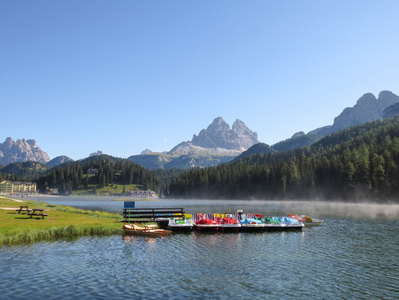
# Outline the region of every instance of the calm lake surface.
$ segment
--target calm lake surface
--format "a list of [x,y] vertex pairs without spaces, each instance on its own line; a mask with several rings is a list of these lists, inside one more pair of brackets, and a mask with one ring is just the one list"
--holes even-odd
[[[265,299],[306,297],[312,299],[399,299],[399,205],[346,204],[309,202],[243,201],[201,201],[161,200],[157,201],[136,201],[136,207],[184,207],[186,212],[221,213],[242,209],[246,212],[253,212],[281,216],[291,213],[303,214],[324,219],[324,225],[305,229],[301,232],[208,234],[174,234],[169,237],[157,238],[137,237],[118,235],[103,237],[86,237],[0,247],[0,299],[167,299]],[[124,202],[108,198],[92,198],[53,197],[32,199],[49,203],[121,213]]]

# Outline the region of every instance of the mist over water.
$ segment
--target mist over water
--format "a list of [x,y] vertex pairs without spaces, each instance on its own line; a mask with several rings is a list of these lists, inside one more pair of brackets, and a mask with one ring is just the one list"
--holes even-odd
[[[284,201],[283,203],[279,202],[271,202],[283,209],[291,209],[291,213],[302,214],[317,217],[335,217],[358,218],[376,218],[399,219],[399,204],[387,204],[365,203],[347,203],[335,201]],[[278,214],[280,212],[278,208],[275,212]]]
[[177,207],[183,207],[187,213],[234,213],[238,210],[244,210],[244,212],[259,213],[269,216],[283,216],[289,213],[300,215],[302,214],[317,218],[334,217],[357,218],[376,218],[399,219],[399,204],[381,204],[370,202],[352,202],[309,200],[286,201],[246,200],[197,200],[175,199],[157,199],[149,201],[142,201],[139,199],[131,199],[112,197],[99,197],[87,196],[75,197],[71,196],[67,197],[60,196],[56,197],[32,197],[33,200],[41,201],[51,204],[73,206],[79,208],[108,211],[114,213],[122,213],[124,202],[119,200],[136,201],[136,208]]

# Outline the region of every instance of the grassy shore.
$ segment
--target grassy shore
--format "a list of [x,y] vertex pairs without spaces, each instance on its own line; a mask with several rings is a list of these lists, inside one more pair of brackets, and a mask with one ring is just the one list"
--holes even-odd
[[[121,215],[104,212],[83,210],[65,206],[53,205],[48,204],[31,200],[26,200],[19,202],[9,198],[0,196],[0,246],[6,244],[13,244],[65,237],[89,235],[108,235],[121,233],[122,224],[120,222],[123,218]],[[45,209],[48,215],[45,219],[32,217],[31,219],[25,212],[18,214],[17,210],[21,205],[27,205],[31,208],[41,208]]]

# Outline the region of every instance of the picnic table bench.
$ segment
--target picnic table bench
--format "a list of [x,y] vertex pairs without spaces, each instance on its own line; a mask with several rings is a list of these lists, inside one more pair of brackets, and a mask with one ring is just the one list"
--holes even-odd
[[32,210],[30,209],[29,208],[29,207],[25,205],[21,205],[23,206],[19,206],[21,207],[15,211],[19,211],[18,212],[19,215],[22,211],[26,211],[28,213]]
[[41,209],[33,208],[31,213],[27,213],[27,215],[30,215],[31,219],[33,216],[37,216],[41,217],[40,216],[44,219],[45,216],[48,216],[48,214],[44,213],[44,209]]

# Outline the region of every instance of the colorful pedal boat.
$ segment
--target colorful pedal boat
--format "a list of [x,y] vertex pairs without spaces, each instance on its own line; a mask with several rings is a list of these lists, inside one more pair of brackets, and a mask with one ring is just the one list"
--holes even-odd
[[227,217],[220,220],[219,219],[218,225],[219,223],[219,231],[226,232],[237,232],[240,230],[241,226],[241,225],[237,220]]
[[219,227],[219,225],[217,222],[217,221],[209,219],[201,219],[196,221],[195,226],[194,226],[197,231],[204,232],[217,232]]
[[173,231],[174,232],[188,232],[193,230],[194,228],[194,222],[190,219],[180,220],[182,219],[175,219],[171,218],[169,221],[168,225],[169,229]]
[[298,221],[297,219],[288,217],[273,217],[271,218],[267,217],[262,219],[262,221],[265,226],[265,230],[268,231],[293,231],[300,230],[304,227],[303,223]]
[[241,225],[241,231],[248,232],[260,232],[264,231],[265,226],[264,225],[261,221],[253,218],[247,218],[240,221]]

